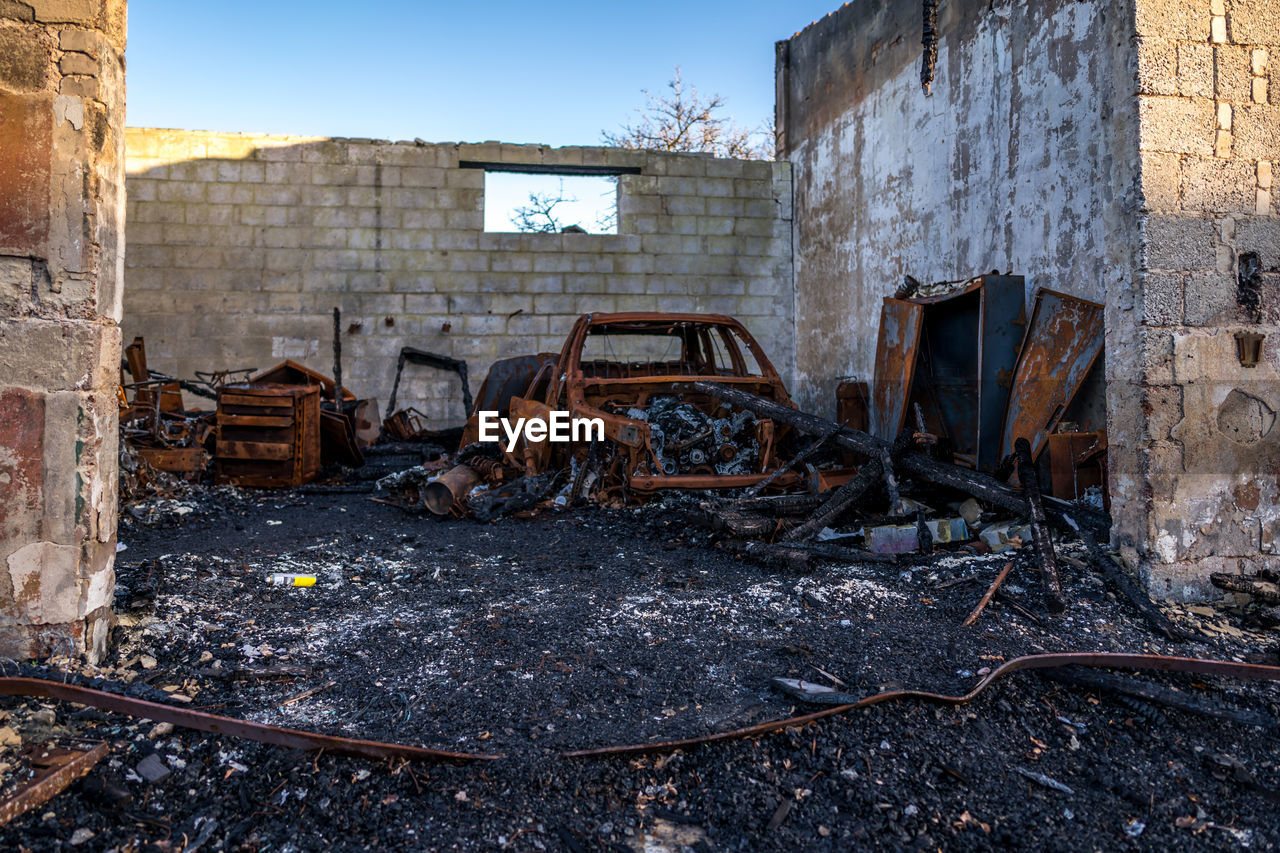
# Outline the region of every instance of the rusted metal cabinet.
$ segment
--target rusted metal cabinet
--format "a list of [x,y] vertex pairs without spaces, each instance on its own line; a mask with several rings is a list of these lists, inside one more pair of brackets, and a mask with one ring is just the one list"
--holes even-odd
[[1023,276],[982,276],[945,295],[907,300],[884,299],[870,421],[874,434],[892,441],[903,427],[915,427],[915,409],[918,404],[927,431],[948,438],[957,462],[986,470],[999,464],[1001,432],[1009,388],[1026,322]]
[[255,384],[223,386],[218,396],[215,461],[216,481],[246,486],[285,487],[297,486],[314,478],[321,466],[320,433],[320,386]]

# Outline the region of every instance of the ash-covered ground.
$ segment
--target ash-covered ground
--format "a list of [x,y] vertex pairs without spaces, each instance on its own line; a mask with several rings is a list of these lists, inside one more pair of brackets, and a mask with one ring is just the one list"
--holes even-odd
[[[51,702],[0,699],[5,793],[23,779],[23,744],[109,741],[113,750],[89,778],[0,830],[3,849],[183,850],[474,849],[548,850],[979,849],[1011,846],[1048,849],[1273,848],[1280,840],[1275,814],[1280,767],[1276,729],[1230,723],[1015,673],[964,707],[890,703],[759,738],[643,758],[566,759],[565,750],[703,735],[812,710],[770,687],[774,676],[805,678],[860,695],[901,686],[959,695],[1004,659],[1046,651],[1152,652],[1276,663],[1275,639],[1207,609],[1171,611],[1198,639],[1176,645],[1156,636],[1090,572],[1064,562],[1068,613],[1035,621],[995,600],[972,629],[959,626],[1009,556],[946,556],[912,567],[828,564],[805,576],[759,567],[712,547],[678,500],[615,512],[591,508],[481,524],[414,517],[361,495],[219,490],[135,508],[120,532],[117,644],[109,660],[87,674],[168,692],[176,704],[277,725],[505,757],[499,761],[461,766],[414,765],[307,754]],[[1141,675],[1221,705],[1277,714],[1280,686],[1201,677]],[[1038,612],[1040,583],[1024,561],[1004,587]],[[314,588],[270,586],[272,572],[317,574]]]

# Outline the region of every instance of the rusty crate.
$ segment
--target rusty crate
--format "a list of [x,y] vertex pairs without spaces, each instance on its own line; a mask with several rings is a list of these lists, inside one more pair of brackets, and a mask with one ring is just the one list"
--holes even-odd
[[215,467],[217,482],[248,486],[281,487],[297,486],[314,478],[321,466],[320,435],[320,386],[264,384],[222,386],[218,395]]

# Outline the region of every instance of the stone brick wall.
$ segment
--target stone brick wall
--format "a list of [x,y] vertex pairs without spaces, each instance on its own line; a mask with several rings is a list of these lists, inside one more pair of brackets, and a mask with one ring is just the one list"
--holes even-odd
[[109,626],[116,533],[116,402],[124,200],[124,88],[125,2],[118,0],[27,0],[0,4],[0,656],[14,658],[83,652],[95,660],[104,648]]
[[[127,131],[129,200],[124,333],[145,336],[151,367],[185,377],[197,370],[268,366],[286,357],[331,372],[332,306],[342,307],[344,383],[357,394],[387,401],[399,351],[405,344],[467,360],[474,391],[495,357],[559,349],[573,320],[581,313],[639,310],[699,311],[735,315],[758,337],[785,377],[793,370],[790,165],[599,148],[555,148],[498,144],[431,144],[137,129]],[[618,235],[484,233],[484,169],[459,167],[461,163],[640,169],[621,178]],[[441,424],[461,419],[458,382],[428,369],[407,367],[398,403],[417,406]]]
[[[1141,127],[1142,232],[1137,277],[1145,372],[1134,397],[1142,400],[1146,427],[1135,462],[1152,493],[1144,528],[1153,591],[1182,599],[1208,594],[1209,571],[1252,572],[1266,565],[1276,568],[1280,536],[1280,431],[1273,427],[1280,400],[1280,228],[1272,182],[1273,166],[1280,158],[1280,6],[1270,0],[1138,0],[1135,45]],[[1262,362],[1252,369],[1240,365],[1235,336],[1242,331],[1266,334]],[[1242,259],[1249,273],[1249,255],[1258,258],[1257,287],[1240,281]],[[1251,291],[1257,294],[1257,314],[1253,311]]]

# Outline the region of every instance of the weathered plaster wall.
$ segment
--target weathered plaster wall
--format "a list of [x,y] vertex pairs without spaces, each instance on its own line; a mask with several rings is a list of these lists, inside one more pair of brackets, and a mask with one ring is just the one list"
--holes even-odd
[[109,626],[116,524],[116,402],[124,200],[124,68],[125,0],[27,0],[0,3],[0,656],[17,658],[84,651],[93,660],[103,651]]
[[[1272,169],[1280,156],[1280,6],[1274,0],[1138,0],[1135,43],[1141,120],[1142,230],[1139,279],[1142,332],[1148,355],[1143,385],[1134,391],[1143,398],[1147,429],[1141,444],[1151,505],[1144,532],[1154,592],[1186,599],[1207,594],[1209,571],[1252,572],[1266,565],[1277,568],[1280,539],[1280,431],[1274,427],[1280,400],[1280,226],[1273,194]],[[1253,369],[1240,366],[1234,335],[1241,330],[1266,334],[1262,363]],[[1259,257],[1257,316],[1240,293],[1240,263],[1248,253]]]
[[956,0],[940,3],[940,42],[931,96],[921,89],[921,3],[917,0],[864,0],[846,5],[779,46],[779,128],[785,155],[794,165],[797,352],[797,388],[802,404],[832,411],[834,384],[840,375],[871,376],[881,301],[909,274],[925,282],[956,279],[996,269],[1026,275],[1028,291],[1048,287],[1097,300],[1122,276],[1126,205],[1137,176],[1133,119],[1115,105],[1131,94],[1125,81],[1129,27],[1123,4],[1061,0],[1038,2]]
[[[793,343],[789,164],[604,149],[477,144],[425,144],[132,129],[128,130],[129,244],[124,332],[145,337],[151,367],[185,377],[197,370],[267,366],[288,356],[328,373],[331,368],[332,306],[342,307],[344,381],[355,393],[387,401],[400,347],[410,345],[467,360],[474,391],[495,357],[559,349],[574,318],[590,311],[663,310],[725,313],[739,317],[761,341],[784,376],[791,372]],[[576,167],[640,167],[641,174],[621,177],[619,235],[483,233],[484,170],[459,167],[460,161]],[[416,406],[442,422],[460,420],[458,383],[429,369],[409,367],[400,388],[399,404]]]

